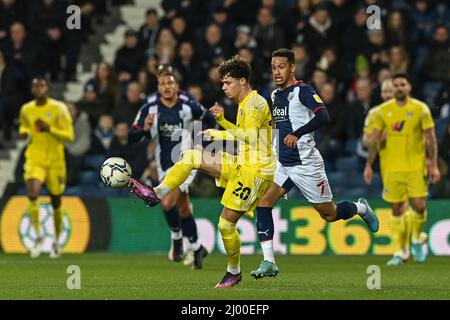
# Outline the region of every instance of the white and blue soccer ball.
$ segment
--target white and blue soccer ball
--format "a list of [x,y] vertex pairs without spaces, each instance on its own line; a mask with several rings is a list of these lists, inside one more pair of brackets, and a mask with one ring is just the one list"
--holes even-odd
[[110,187],[117,188],[124,187],[129,183],[132,171],[130,166],[125,159],[118,157],[112,157],[105,160],[101,167],[100,171],[100,175],[102,180],[105,185]]

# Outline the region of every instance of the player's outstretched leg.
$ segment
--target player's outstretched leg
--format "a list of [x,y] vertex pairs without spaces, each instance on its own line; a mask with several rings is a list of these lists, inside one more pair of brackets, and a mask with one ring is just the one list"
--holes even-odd
[[237,230],[236,226],[237,222],[233,223],[227,220],[221,216],[219,220],[219,230],[221,234],[228,260],[227,272],[220,282],[214,288],[224,288],[231,287],[237,284],[241,281],[242,277],[240,266],[240,252],[241,242]]
[[257,223],[256,221],[257,231],[258,237],[260,242],[264,257],[264,259],[256,270],[251,271],[251,276],[257,279],[265,277],[274,277],[278,275],[279,269],[275,263],[273,248],[273,244],[274,224],[272,216],[272,207],[257,207],[256,210]]
[[182,184],[189,176],[192,170],[199,169],[202,163],[202,152],[199,150],[187,150],[183,155],[180,161],[175,164],[169,171],[159,186],[154,188],[146,186],[133,178],[130,179],[129,186],[131,190],[135,195],[143,200],[150,206],[154,206],[158,204],[164,196]]
[[378,231],[379,227],[379,220],[370,206],[367,200],[363,198],[359,198],[358,201],[359,204],[363,204],[366,208],[367,209],[363,212],[358,212],[360,216],[365,222],[370,230],[374,233]]

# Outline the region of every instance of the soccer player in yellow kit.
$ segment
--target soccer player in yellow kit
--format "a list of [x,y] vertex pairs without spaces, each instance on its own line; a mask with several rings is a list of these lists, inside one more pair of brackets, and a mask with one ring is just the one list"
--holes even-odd
[[21,138],[29,140],[25,154],[24,175],[29,201],[28,212],[37,236],[34,247],[30,251],[30,256],[34,258],[40,255],[42,247],[43,238],[40,233],[39,208],[37,201],[42,185],[45,184],[49,192],[54,213],[55,237],[49,257],[55,258],[60,256],[61,250],[58,240],[62,224],[63,210],[61,203],[61,195],[65,189],[66,175],[66,167],[64,155],[64,142],[70,142],[74,140],[74,132],[71,117],[67,107],[64,103],[48,97],[49,86],[45,78],[35,78],[32,82],[32,93],[35,99],[23,105],[20,111],[19,118],[20,124],[19,133]]
[[252,212],[273,181],[276,159],[271,149],[271,143],[272,129],[271,124],[272,116],[266,100],[250,87],[251,68],[248,62],[237,56],[220,64],[218,69],[223,84],[222,88],[227,97],[239,103],[236,125],[232,124],[224,118],[224,109],[216,103],[210,110],[218,122],[226,131],[208,129],[200,133],[212,140],[237,140],[239,144],[237,156],[224,152],[213,153],[197,150],[190,150],[184,153],[180,161],[176,163],[168,173],[159,186],[152,188],[144,186],[134,179],[130,179],[130,187],[135,194],[151,206],[157,205],[163,197],[176,188],[186,180],[192,170],[198,169],[215,178],[218,186],[225,188],[221,203],[224,207],[218,225],[227,255],[228,263],[226,274],[216,287],[221,288],[231,287],[240,282],[242,278],[240,266],[240,251],[241,243],[236,226],[241,216],[245,214],[252,215]]
[[[373,141],[380,141],[381,135],[386,132],[385,148],[380,154],[380,163],[382,167],[383,185],[383,199],[392,204],[393,215],[391,219],[391,229],[396,250],[392,259],[388,261],[388,265],[395,266],[403,264],[404,250],[409,221],[403,217],[408,210],[408,201],[412,204],[411,224],[412,246],[414,258],[418,262],[424,262],[426,258],[422,248],[421,232],[426,222],[426,204],[428,192],[427,180],[433,183],[439,182],[440,174],[437,163],[437,146],[433,119],[427,105],[420,101],[410,97],[411,85],[406,75],[398,74],[393,77],[394,99],[389,100],[379,106],[379,110],[373,114]],[[366,181],[370,181],[372,164],[376,156],[377,148],[370,147],[364,174]]]

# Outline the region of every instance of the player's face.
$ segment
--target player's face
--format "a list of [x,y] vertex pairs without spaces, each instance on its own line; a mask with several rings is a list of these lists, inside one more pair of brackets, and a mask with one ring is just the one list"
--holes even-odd
[[275,83],[278,87],[283,87],[294,77],[295,65],[291,65],[288,63],[288,59],[285,57],[274,57],[273,56],[271,66],[272,64],[272,76]]
[[164,99],[171,100],[175,98],[177,94],[178,89],[178,85],[176,81],[173,76],[169,75],[167,75],[159,78],[158,83],[158,90],[161,95]]
[[411,87],[407,79],[402,78],[398,78],[393,81],[394,91],[394,95],[396,99],[400,100],[404,100],[409,94],[411,90]]
[[231,99],[236,100],[239,96],[241,88],[241,84],[240,80],[237,79],[229,76],[230,75],[226,75],[222,80],[223,86],[222,84],[222,89],[227,97]]
[[48,91],[48,86],[45,80],[33,80],[32,85],[32,93],[35,99],[42,99],[47,97]]

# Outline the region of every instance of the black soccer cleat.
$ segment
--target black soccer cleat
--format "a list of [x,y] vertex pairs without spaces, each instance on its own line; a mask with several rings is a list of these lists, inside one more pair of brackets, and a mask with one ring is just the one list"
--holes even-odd
[[202,267],[202,263],[204,258],[208,255],[208,251],[206,249],[202,244],[199,249],[195,251],[194,252],[194,260],[192,265],[193,269],[201,269]]
[[175,239],[172,240],[173,246],[173,261],[178,262],[179,262],[184,258],[183,245],[183,238],[175,240]]

